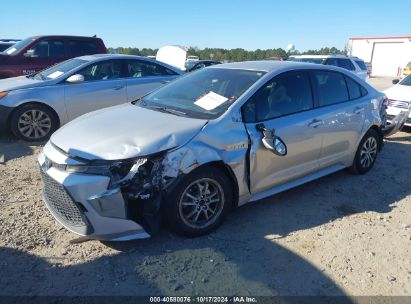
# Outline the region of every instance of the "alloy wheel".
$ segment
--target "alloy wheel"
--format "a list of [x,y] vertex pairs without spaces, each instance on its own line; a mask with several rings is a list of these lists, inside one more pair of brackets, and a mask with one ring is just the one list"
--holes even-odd
[[224,193],[220,184],[215,180],[208,178],[202,178],[190,184],[184,191],[179,202],[179,213],[181,218],[185,224],[193,228],[200,229],[208,226],[212,224],[217,220],[223,209],[225,201]]
[[368,168],[372,165],[376,158],[377,152],[377,140],[373,137],[369,137],[364,143],[361,149],[360,157],[360,161],[361,165],[364,169]]
[[33,109],[25,112],[19,117],[18,122],[18,131],[25,137],[31,139],[40,139],[45,137],[50,131],[52,126],[51,119],[48,114],[40,110]]

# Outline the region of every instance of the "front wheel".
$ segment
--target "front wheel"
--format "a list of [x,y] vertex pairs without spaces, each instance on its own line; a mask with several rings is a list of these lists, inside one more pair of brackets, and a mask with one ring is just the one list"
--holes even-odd
[[374,130],[370,129],[364,136],[359,145],[356,153],[354,161],[351,167],[351,171],[356,174],[363,174],[369,171],[373,166],[376,160],[378,151],[379,134]]
[[33,141],[40,141],[48,139],[53,132],[57,129],[57,120],[54,114],[50,109],[45,106],[38,104],[28,104],[20,107],[16,109],[13,113],[11,117],[10,124],[11,130],[15,136],[23,140],[32,142]]
[[222,171],[213,167],[203,167],[195,170],[183,178],[167,196],[167,200],[163,209],[165,220],[173,231],[186,236],[193,237],[206,234],[214,230],[220,225],[227,214],[231,205],[233,196],[230,181]]

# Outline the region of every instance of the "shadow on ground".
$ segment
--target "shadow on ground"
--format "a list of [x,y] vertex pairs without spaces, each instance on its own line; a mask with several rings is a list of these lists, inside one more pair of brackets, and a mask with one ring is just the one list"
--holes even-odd
[[0,154],[4,155],[4,160],[5,162],[25,156],[33,155],[35,147],[40,147],[44,146],[45,142],[27,142],[23,141],[10,137],[0,136]]

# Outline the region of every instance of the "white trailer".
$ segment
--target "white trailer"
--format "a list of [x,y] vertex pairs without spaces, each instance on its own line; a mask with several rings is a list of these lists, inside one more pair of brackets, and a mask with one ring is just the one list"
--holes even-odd
[[393,77],[401,75],[401,71],[411,60],[411,36],[394,36],[392,37],[365,37],[349,38],[348,45],[348,54],[352,56],[356,56],[372,64],[372,76],[389,76]]

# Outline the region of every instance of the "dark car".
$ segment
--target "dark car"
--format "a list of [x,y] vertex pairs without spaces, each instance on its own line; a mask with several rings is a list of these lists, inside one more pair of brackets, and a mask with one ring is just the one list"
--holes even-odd
[[188,61],[186,64],[186,70],[187,72],[191,72],[195,70],[201,69],[208,66],[219,64],[221,64],[222,63],[218,61],[206,60],[198,60],[194,61]]
[[16,43],[20,41],[19,39],[0,39],[0,52],[2,52],[12,46]]
[[108,53],[102,39],[94,37],[68,36],[54,36],[40,36],[30,37],[20,41],[8,48],[0,54],[0,79],[35,73],[59,62],[78,56],[95,54]]

